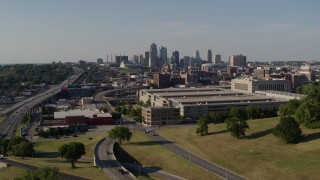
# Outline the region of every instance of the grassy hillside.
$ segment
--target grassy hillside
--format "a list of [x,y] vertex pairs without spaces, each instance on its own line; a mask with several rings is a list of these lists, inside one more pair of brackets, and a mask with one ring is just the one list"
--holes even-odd
[[231,136],[226,130],[226,124],[213,125],[209,125],[209,135],[203,136],[197,136],[195,132],[197,126],[192,126],[167,128],[158,129],[158,133],[172,141],[174,141],[179,145],[204,158],[219,165],[251,179],[317,179],[320,175],[320,130],[313,130],[302,128],[304,138],[302,142],[298,144],[286,144],[272,135],[272,130],[278,122],[279,117],[256,120],[252,120],[248,122],[250,128],[247,132],[247,137],[242,139],[237,139]]

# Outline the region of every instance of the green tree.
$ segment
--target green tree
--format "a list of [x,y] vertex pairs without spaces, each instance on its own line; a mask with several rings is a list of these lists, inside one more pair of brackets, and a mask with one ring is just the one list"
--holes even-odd
[[32,156],[34,152],[34,148],[32,143],[30,142],[22,142],[18,144],[13,146],[13,150],[12,150],[14,155],[18,156],[23,158],[27,156]]
[[122,126],[115,126],[114,128],[109,131],[109,138],[114,139],[112,140],[117,140],[121,146],[121,142],[124,141],[130,141],[131,137],[132,137],[132,133],[130,131],[128,127]]
[[4,154],[3,155],[7,154],[10,141],[9,139],[0,139],[0,154]]
[[208,134],[208,124],[209,122],[208,117],[210,116],[206,116],[201,118],[197,121],[198,128],[197,126],[196,132],[199,136],[199,133],[202,137],[204,134]]
[[19,136],[18,136],[11,138],[9,143],[8,146],[8,151],[13,151],[14,147],[13,149],[14,146],[26,141],[25,139]]
[[260,117],[261,109],[255,106],[248,106],[246,109],[248,119],[255,119]]
[[227,129],[231,134],[231,135],[236,137],[239,138],[242,136],[245,136],[245,132],[249,127],[246,120],[247,118],[247,114],[245,110],[237,108],[232,108],[229,113],[229,117],[226,121]]
[[237,117],[235,118],[240,119],[242,120],[247,119],[247,113],[244,109],[236,108],[232,108],[229,113],[229,117]]
[[[320,113],[319,108],[320,110],[320,106],[319,102],[316,102],[311,99],[307,98],[305,98],[301,100],[301,104],[300,105],[296,110],[295,114],[297,119],[299,123],[307,127],[311,124],[316,124],[320,119]],[[316,126],[315,126],[314,128],[320,128]]]
[[279,109],[279,111],[280,115],[285,116],[290,115],[294,115],[296,110],[299,108],[300,104],[300,100],[296,99],[291,99],[293,100],[289,100],[289,102],[285,104],[282,104]]
[[149,100],[147,100],[145,104],[146,107],[151,106],[151,101]]
[[235,117],[229,117],[226,121],[227,126],[227,130],[231,133],[231,135],[236,137],[239,138],[242,136],[245,136],[245,132],[249,127],[246,121],[246,120],[239,119]]
[[205,115],[208,117],[206,117],[208,121],[208,123],[211,123],[218,124],[223,122],[222,115],[219,113],[214,112],[212,113],[207,114],[209,115]]
[[117,112],[112,112],[111,114],[113,119],[116,121],[120,119],[121,119],[121,114]]
[[15,180],[58,180],[59,178],[58,174],[59,170],[59,169],[55,167],[49,168],[51,167],[43,167],[45,168],[40,168],[36,170],[28,170],[25,175],[21,178],[15,178]]
[[72,168],[76,168],[75,166],[75,162],[79,159],[80,159],[82,155],[85,155],[85,148],[84,144],[77,142],[71,142],[67,144],[63,144],[63,145],[59,147],[58,152],[59,156],[68,160],[69,162],[70,160],[71,166]]
[[299,123],[291,116],[283,116],[285,117],[281,117],[279,124],[277,125],[273,131],[273,134],[278,137],[282,139],[288,143],[298,143],[302,133]]

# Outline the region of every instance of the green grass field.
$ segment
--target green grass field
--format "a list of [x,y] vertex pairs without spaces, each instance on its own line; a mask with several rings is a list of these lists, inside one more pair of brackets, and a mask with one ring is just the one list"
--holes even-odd
[[280,117],[248,121],[250,128],[246,133],[247,138],[237,139],[231,136],[226,130],[226,124],[209,125],[209,135],[201,136],[196,136],[196,126],[190,126],[158,129],[158,133],[170,140],[175,142],[182,147],[208,160],[233,171],[250,179],[318,179],[320,175],[320,130],[314,130],[302,128],[304,137],[303,141],[298,144],[286,144],[272,134],[272,130],[278,122]]
[[9,166],[9,167],[0,168],[0,179],[3,180],[12,180],[17,177],[21,177],[25,174],[26,170],[24,170],[24,169],[13,166]]
[[187,179],[218,179],[216,176],[201,168],[197,166],[192,164],[168,150],[163,146],[156,143],[145,135],[144,133],[135,131],[133,134],[132,139],[128,142],[124,142],[121,146],[123,149],[145,167],[149,167],[158,168],[163,171],[167,172],[183,177]]
[[[44,141],[35,143],[34,148],[39,151],[50,152],[57,152],[59,147],[64,144],[71,142],[80,142],[84,144],[85,145],[86,153],[84,156],[84,157],[88,157],[93,158],[94,147],[98,141],[105,137],[107,137],[107,134],[105,133],[94,133],[96,134],[88,135],[83,135],[76,137],[72,137],[56,139],[49,141]],[[91,139],[91,140],[89,139],[90,137]]]
[[[98,168],[93,166],[93,162],[82,162],[80,161],[75,163],[77,169],[72,169],[70,163],[64,159],[60,158],[54,158],[52,157],[35,155],[35,158],[27,158],[23,159],[19,157],[9,157],[15,160],[42,167],[48,166],[49,167],[58,167],[61,173],[63,172],[96,180],[103,180],[107,179],[106,174]],[[86,155],[83,157],[91,158],[93,159],[94,148],[97,142],[104,137],[106,137],[106,133],[95,133],[97,134],[83,135],[77,137],[73,137],[57,139],[54,139],[50,141],[44,141],[35,143],[34,146],[35,150],[50,153],[54,153],[58,152],[58,148],[63,144],[71,142],[80,142],[84,144],[86,149]],[[89,138],[93,138],[90,141]]]

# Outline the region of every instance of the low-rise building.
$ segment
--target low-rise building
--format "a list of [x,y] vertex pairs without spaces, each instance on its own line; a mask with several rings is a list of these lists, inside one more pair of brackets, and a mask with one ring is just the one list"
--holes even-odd
[[161,107],[154,106],[150,107],[143,107],[142,110],[142,122],[143,124],[151,126],[152,125],[167,125],[180,124],[180,120],[179,119],[180,115],[179,112],[179,108],[171,107]]

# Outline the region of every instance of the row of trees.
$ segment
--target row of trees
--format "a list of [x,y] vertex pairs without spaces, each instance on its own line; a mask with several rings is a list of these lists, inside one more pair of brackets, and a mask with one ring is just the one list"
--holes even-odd
[[0,79],[0,84],[4,85],[11,84],[15,84],[19,82],[30,82],[30,81],[35,84],[42,83],[42,82],[48,84],[56,84],[58,80],[59,81],[62,81],[74,71],[71,67],[68,67],[61,63],[56,63],[54,64],[45,64],[41,65],[31,64],[20,64],[12,65],[0,66],[0,70],[1,74],[6,74],[5,76],[1,76]]
[[13,180],[58,180],[59,178],[59,174],[58,176],[59,170],[59,169],[55,167],[43,167],[45,168],[40,168],[36,170],[30,170],[26,171],[24,175],[21,177],[17,177]]
[[70,128],[67,127],[65,128],[58,127],[56,128],[48,128],[48,129],[44,131],[40,131],[37,129],[36,128],[37,134],[40,137],[48,138],[49,137],[55,137],[60,136],[69,135],[75,131],[70,129]]
[[[245,133],[249,126],[246,121],[248,120],[250,116],[252,120],[254,116],[247,115],[253,111],[247,111],[257,108],[238,109],[240,108],[232,108],[229,112],[225,121],[226,123],[227,129],[231,134],[233,136],[239,138],[245,136]],[[288,143],[298,143],[301,138],[302,131],[299,124],[293,116],[282,116],[279,122],[273,130],[273,134]],[[196,130],[197,135],[203,135],[208,134],[208,124],[211,123],[217,124],[223,122],[223,117],[219,114],[215,113],[211,113],[199,119],[197,123],[198,126]],[[291,104],[296,101],[295,99]]]
[[115,107],[115,111],[119,112],[121,114],[127,115],[131,117],[137,121],[137,122],[141,122],[142,121],[142,117],[141,113],[142,109],[140,106],[133,107],[132,105],[125,105],[121,106],[117,106]]
[[21,137],[18,136],[10,139],[0,139],[0,146],[3,154],[12,154],[23,158],[28,156],[32,156],[34,152],[34,148],[32,143],[28,141]]
[[254,106],[250,106],[248,107],[243,109],[237,108],[233,108],[228,112],[224,114],[216,113],[210,113],[204,116],[197,121],[198,127],[195,132],[200,135],[203,135],[208,133],[208,124],[211,123],[217,124],[219,123],[226,122],[227,128],[234,137],[240,138],[241,136],[245,136],[245,132],[249,127],[246,121],[246,120],[250,119],[254,119],[270,117],[276,117],[277,115],[277,108],[273,107],[268,108],[264,109]]

